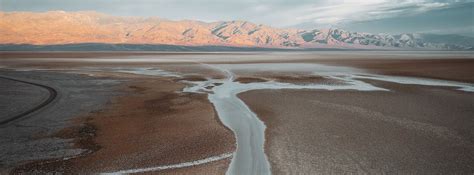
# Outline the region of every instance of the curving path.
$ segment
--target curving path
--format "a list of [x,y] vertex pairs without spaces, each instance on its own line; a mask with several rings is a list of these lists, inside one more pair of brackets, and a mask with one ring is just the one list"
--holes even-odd
[[2,76],[0,76],[0,78],[23,83],[28,84],[42,88],[48,90],[49,93],[49,97],[41,103],[30,109],[19,114],[0,121],[0,125],[5,125],[19,119],[24,117],[44,107],[49,104],[56,98],[58,93],[57,92],[54,88],[44,85],[26,81],[16,79]]

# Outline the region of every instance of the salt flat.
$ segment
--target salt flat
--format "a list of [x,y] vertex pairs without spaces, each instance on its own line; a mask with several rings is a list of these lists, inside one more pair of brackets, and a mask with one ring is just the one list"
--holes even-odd
[[[416,173],[468,173],[474,171],[469,164],[473,161],[472,119],[466,116],[472,116],[473,78],[474,73],[467,67],[474,66],[471,53],[419,52],[358,52],[354,53],[334,52],[308,52],[302,53],[211,53],[190,54],[102,55],[99,59],[90,54],[87,58],[74,58],[75,52],[65,58],[57,57],[53,54],[36,57],[32,55],[17,57],[13,53],[2,59],[3,69],[9,72],[34,72],[39,75],[49,72],[53,72],[118,80],[122,82],[116,88],[122,95],[110,98],[115,103],[104,106],[101,113],[86,116],[99,128],[94,143],[103,147],[90,154],[68,160],[62,165],[71,171],[103,173],[114,172],[142,172],[159,171],[166,172],[248,174],[337,173],[388,173],[393,172]],[[47,166],[43,163],[23,165],[14,171],[24,171],[58,169],[58,165]],[[117,132],[142,144],[140,146],[123,142],[116,136]],[[122,142],[128,146],[111,146]],[[180,126],[182,122],[196,125]],[[200,118],[190,117],[199,112]],[[118,127],[113,133],[106,131]],[[175,141],[159,142],[164,139]],[[138,132],[137,127],[145,129]],[[245,82],[238,80],[247,78]],[[105,161],[109,163],[96,164]]]

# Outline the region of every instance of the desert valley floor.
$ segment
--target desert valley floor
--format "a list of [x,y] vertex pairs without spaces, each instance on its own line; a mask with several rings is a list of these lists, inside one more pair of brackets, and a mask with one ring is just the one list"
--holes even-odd
[[217,174],[389,174],[474,174],[474,57],[472,52],[413,52],[397,51],[383,52],[357,51],[337,52],[325,51],[321,52],[178,53],[130,52],[3,52],[0,56],[0,174],[57,172],[90,174],[95,173]]

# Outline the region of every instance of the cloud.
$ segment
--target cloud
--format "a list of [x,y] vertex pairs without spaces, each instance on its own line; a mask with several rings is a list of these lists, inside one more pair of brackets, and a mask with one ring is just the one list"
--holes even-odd
[[387,0],[370,0],[366,1],[348,0],[337,1],[329,5],[314,5],[305,9],[300,12],[295,12],[297,15],[293,23],[287,25],[294,25],[298,23],[312,22],[316,25],[335,25],[346,22],[356,22],[376,20],[401,16],[415,15],[417,14],[439,9],[446,8],[456,3],[454,2],[436,2],[424,0],[397,0],[393,1]]

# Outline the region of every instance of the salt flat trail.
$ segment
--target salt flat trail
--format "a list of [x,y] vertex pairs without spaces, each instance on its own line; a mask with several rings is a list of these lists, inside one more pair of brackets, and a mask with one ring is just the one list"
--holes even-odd
[[264,133],[266,127],[263,122],[259,119],[255,113],[251,111],[247,105],[237,97],[237,94],[244,91],[251,90],[245,86],[240,86],[240,83],[234,82],[235,75],[230,70],[208,65],[211,67],[221,71],[226,75],[226,79],[220,82],[222,85],[215,87],[211,90],[215,93],[209,93],[208,98],[215,108],[221,121],[234,132],[237,140],[237,149],[230,164],[229,168],[226,174],[232,175],[237,174],[259,174],[263,175],[267,174],[271,174],[270,165],[264,152]]

